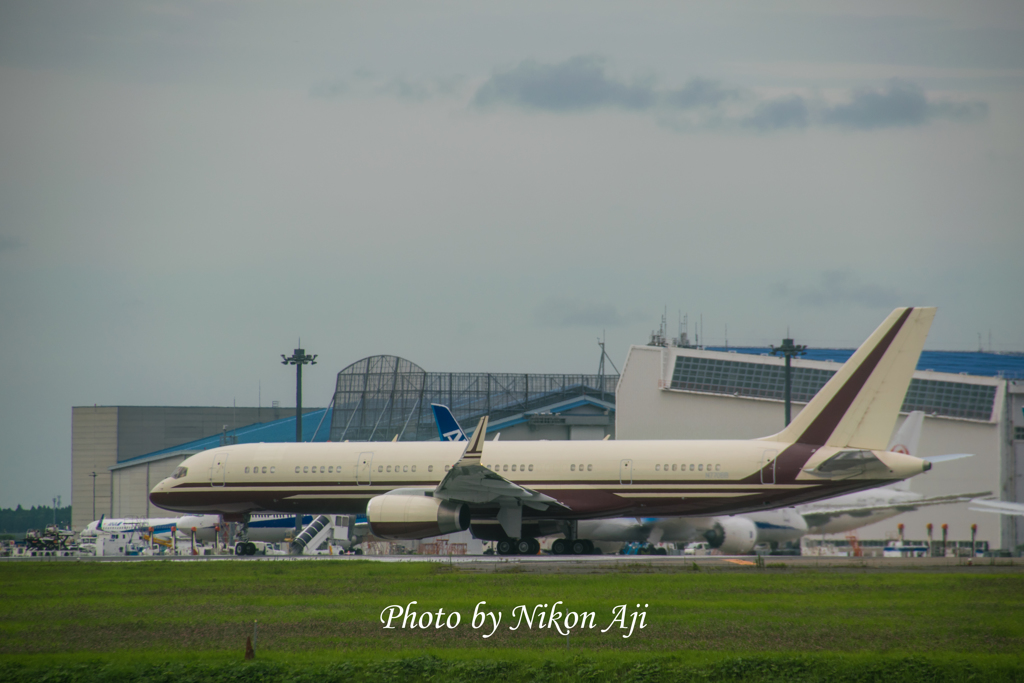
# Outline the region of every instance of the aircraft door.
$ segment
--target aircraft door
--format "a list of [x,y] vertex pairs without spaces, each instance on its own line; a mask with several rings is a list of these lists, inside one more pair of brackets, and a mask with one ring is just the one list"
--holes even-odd
[[620,461],[620,484],[632,484],[632,460],[626,459]]
[[222,452],[214,455],[214,460],[211,469],[211,476],[210,480],[212,486],[223,487],[225,483],[226,473],[226,466],[228,454]]
[[761,484],[775,484],[776,457],[779,451],[773,450],[765,450],[762,455],[761,468]]
[[373,452],[360,452],[357,458],[356,467],[356,481],[357,485],[367,485],[372,483],[372,466]]

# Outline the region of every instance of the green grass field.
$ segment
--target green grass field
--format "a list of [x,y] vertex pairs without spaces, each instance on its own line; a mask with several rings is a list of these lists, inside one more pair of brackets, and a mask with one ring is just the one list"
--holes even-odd
[[[767,570],[692,571],[683,566],[655,570],[640,562],[606,573],[558,573],[517,571],[519,564],[488,571],[465,571],[434,563],[315,562],[270,562],[7,563],[0,565],[0,680],[32,680],[99,680],[176,680],[290,680],[304,676],[319,680],[363,678],[405,680],[929,680],[1024,680],[1024,573]],[[597,629],[574,629],[568,637],[536,623],[510,631],[514,607],[561,602],[560,611],[596,612]],[[455,629],[383,629],[379,616],[386,606],[414,601],[417,611],[459,611],[462,623]],[[626,626],[637,603],[646,606],[646,628],[629,633],[616,626],[603,633],[617,605],[628,604]],[[471,627],[474,608],[481,599],[503,616],[498,629]],[[252,634],[258,620],[257,663],[241,664],[246,638]]]

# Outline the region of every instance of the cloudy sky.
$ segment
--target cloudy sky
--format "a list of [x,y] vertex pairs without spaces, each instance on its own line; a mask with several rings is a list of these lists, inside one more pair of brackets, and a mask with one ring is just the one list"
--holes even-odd
[[336,371],[369,354],[398,353],[433,371],[595,372],[602,330],[617,365],[631,343],[643,343],[666,309],[673,332],[679,311],[703,322],[706,343],[761,344],[785,335],[815,346],[855,346],[897,305],[938,305],[929,348],[977,349],[979,332],[999,350],[1024,350],[1024,5],[1018,2],[508,2],[56,2],[0,1],[0,507],[48,503],[56,493],[69,500],[72,405],[254,405],[294,405],[294,374],[275,361],[301,343],[321,361],[306,373],[306,404],[326,405]]

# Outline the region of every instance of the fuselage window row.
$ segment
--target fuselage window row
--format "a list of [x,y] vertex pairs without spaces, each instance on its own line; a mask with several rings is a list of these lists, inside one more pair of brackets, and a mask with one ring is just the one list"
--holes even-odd
[[[708,463],[707,465],[701,464],[689,464],[689,471],[693,472],[694,471],[708,471],[720,471],[721,465]],[[677,465],[661,464],[655,464],[655,471],[663,471],[667,472],[672,471],[677,471]],[[684,464],[679,466],[679,471],[687,471],[687,466]]]
[[[512,463],[511,468],[511,472],[525,472],[529,471],[532,472],[534,467],[533,464],[528,465],[522,464],[517,465]],[[510,465],[506,464],[504,465],[484,465],[489,469],[496,472],[508,472],[510,469]]]
[[[378,465],[378,473],[416,473],[417,465]],[[295,473],[311,474],[318,474],[318,466],[303,466],[295,465]],[[512,464],[511,472],[533,472],[534,464]],[[506,472],[510,470],[510,465],[487,465],[488,468],[496,472]],[[335,473],[335,466],[319,466],[319,473]],[[260,473],[260,467],[252,467],[253,474]],[[427,472],[433,472],[433,465],[428,465]],[[338,474],[342,474],[342,467],[338,466],[336,470]],[[594,465],[587,465],[587,471],[592,471]],[[445,472],[449,471],[451,466],[445,464]],[[245,473],[250,474],[250,467],[245,467]],[[270,466],[269,472],[274,474],[275,468]],[[580,471],[584,471],[584,464],[579,464]],[[263,474],[268,471],[268,467],[262,467]],[[577,465],[572,465],[573,472]]]

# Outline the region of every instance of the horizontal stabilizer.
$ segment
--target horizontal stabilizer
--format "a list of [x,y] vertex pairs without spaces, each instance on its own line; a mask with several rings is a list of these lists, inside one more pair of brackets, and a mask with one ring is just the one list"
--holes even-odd
[[975,454],[942,454],[944,455],[922,456],[921,459],[934,463],[946,462],[966,458],[973,457]]

